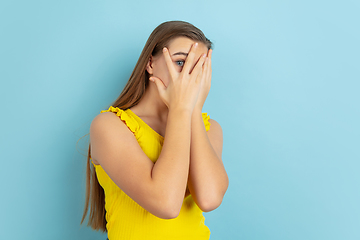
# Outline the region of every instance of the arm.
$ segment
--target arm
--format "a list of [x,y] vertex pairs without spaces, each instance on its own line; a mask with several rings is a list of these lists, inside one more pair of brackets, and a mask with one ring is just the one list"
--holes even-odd
[[132,132],[128,128],[114,113],[102,113],[95,117],[91,124],[90,129],[91,155],[101,166],[118,187],[142,207],[154,215],[161,218],[168,219],[177,217],[180,211],[183,202],[189,170],[191,113],[176,108],[169,110],[165,139],[160,156],[155,164],[148,158],[141,148]]
[[214,210],[221,204],[223,197],[228,187],[229,183],[228,177],[221,158],[223,141],[223,136],[221,127],[219,123],[212,119],[208,121],[212,124],[207,133],[206,131],[200,110],[194,110],[192,117],[191,128],[190,162],[190,167],[188,183],[188,187],[194,200],[202,211],[207,212]]

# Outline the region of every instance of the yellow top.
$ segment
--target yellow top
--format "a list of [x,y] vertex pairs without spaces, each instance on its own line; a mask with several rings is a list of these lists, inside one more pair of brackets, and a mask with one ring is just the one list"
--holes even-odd
[[[105,192],[106,226],[109,240],[131,239],[142,240],[178,240],[208,240],[210,237],[210,229],[204,224],[205,218],[202,211],[197,205],[190,194],[184,200],[178,217],[171,219],[162,219],[152,214],[139,205],[121,190],[110,178],[100,165],[95,165],[93,162],[98,180]],[[154,162],[158,159],[163,145],[164,138],[143,121],[141,118],[136,115],[129,109],[123,110],[116,107],[110,106],[108,110],[104,110],[99,113],[114,112],[128,127],[134,134],[139,144],[146,155]],[[206,131],[210,128],[209,117],[206,112],[202,114]]]

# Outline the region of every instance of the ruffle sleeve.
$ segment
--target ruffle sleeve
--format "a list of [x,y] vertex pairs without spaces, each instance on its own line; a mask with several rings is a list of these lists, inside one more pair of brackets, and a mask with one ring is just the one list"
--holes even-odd
[[108,110],[104,110],[100,111],[100,113],[107,112],[111,112],[116,113],[116,114],[127,126],[134,134],[137,139],[138,137],[139,129],[139,125],[137,121],[124,110],[121,109],[117,107],[110,106]]
[[210,125],[211,125],[209,121],[210,117],[207,113],[202,113],[202,115],[206,131],[208,131],[210,129]]

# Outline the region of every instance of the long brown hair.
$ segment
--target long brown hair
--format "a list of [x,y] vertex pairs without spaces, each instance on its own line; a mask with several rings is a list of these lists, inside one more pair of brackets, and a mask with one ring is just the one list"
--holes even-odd
[[[120,96],[110,105],[125,110],[138,104],[142,97],[149,83],[149,74],[146,70],[146,66],[151,56],[155,56],[160,53],[163,48],[173,39],[181,36],[205,44],[209,50],[212,48],[212,42],[207,38],[205,36],[202,31],[190,23],[182,21],[169,21],[161,24],[155,28],[149,37],[143,49],[131,75]],[[88,222],[88,226],[95,230],[107,231],[106,226],[105,196],[104,191],[98,181],[94,167],[90,162],[91,147],[89,143],[86,172],[86,189],[85,206],[81,224],[82,224],[88,212],[90,202],[90,213]]]

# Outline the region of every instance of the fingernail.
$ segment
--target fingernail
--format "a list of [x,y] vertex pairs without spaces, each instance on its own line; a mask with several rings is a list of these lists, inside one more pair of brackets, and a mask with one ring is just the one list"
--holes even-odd
[[163,52],[166,52],[167,50],[165,46],[163,49]]
[[197,47],[198,45],[197,41],[194,45],[194,47]]

